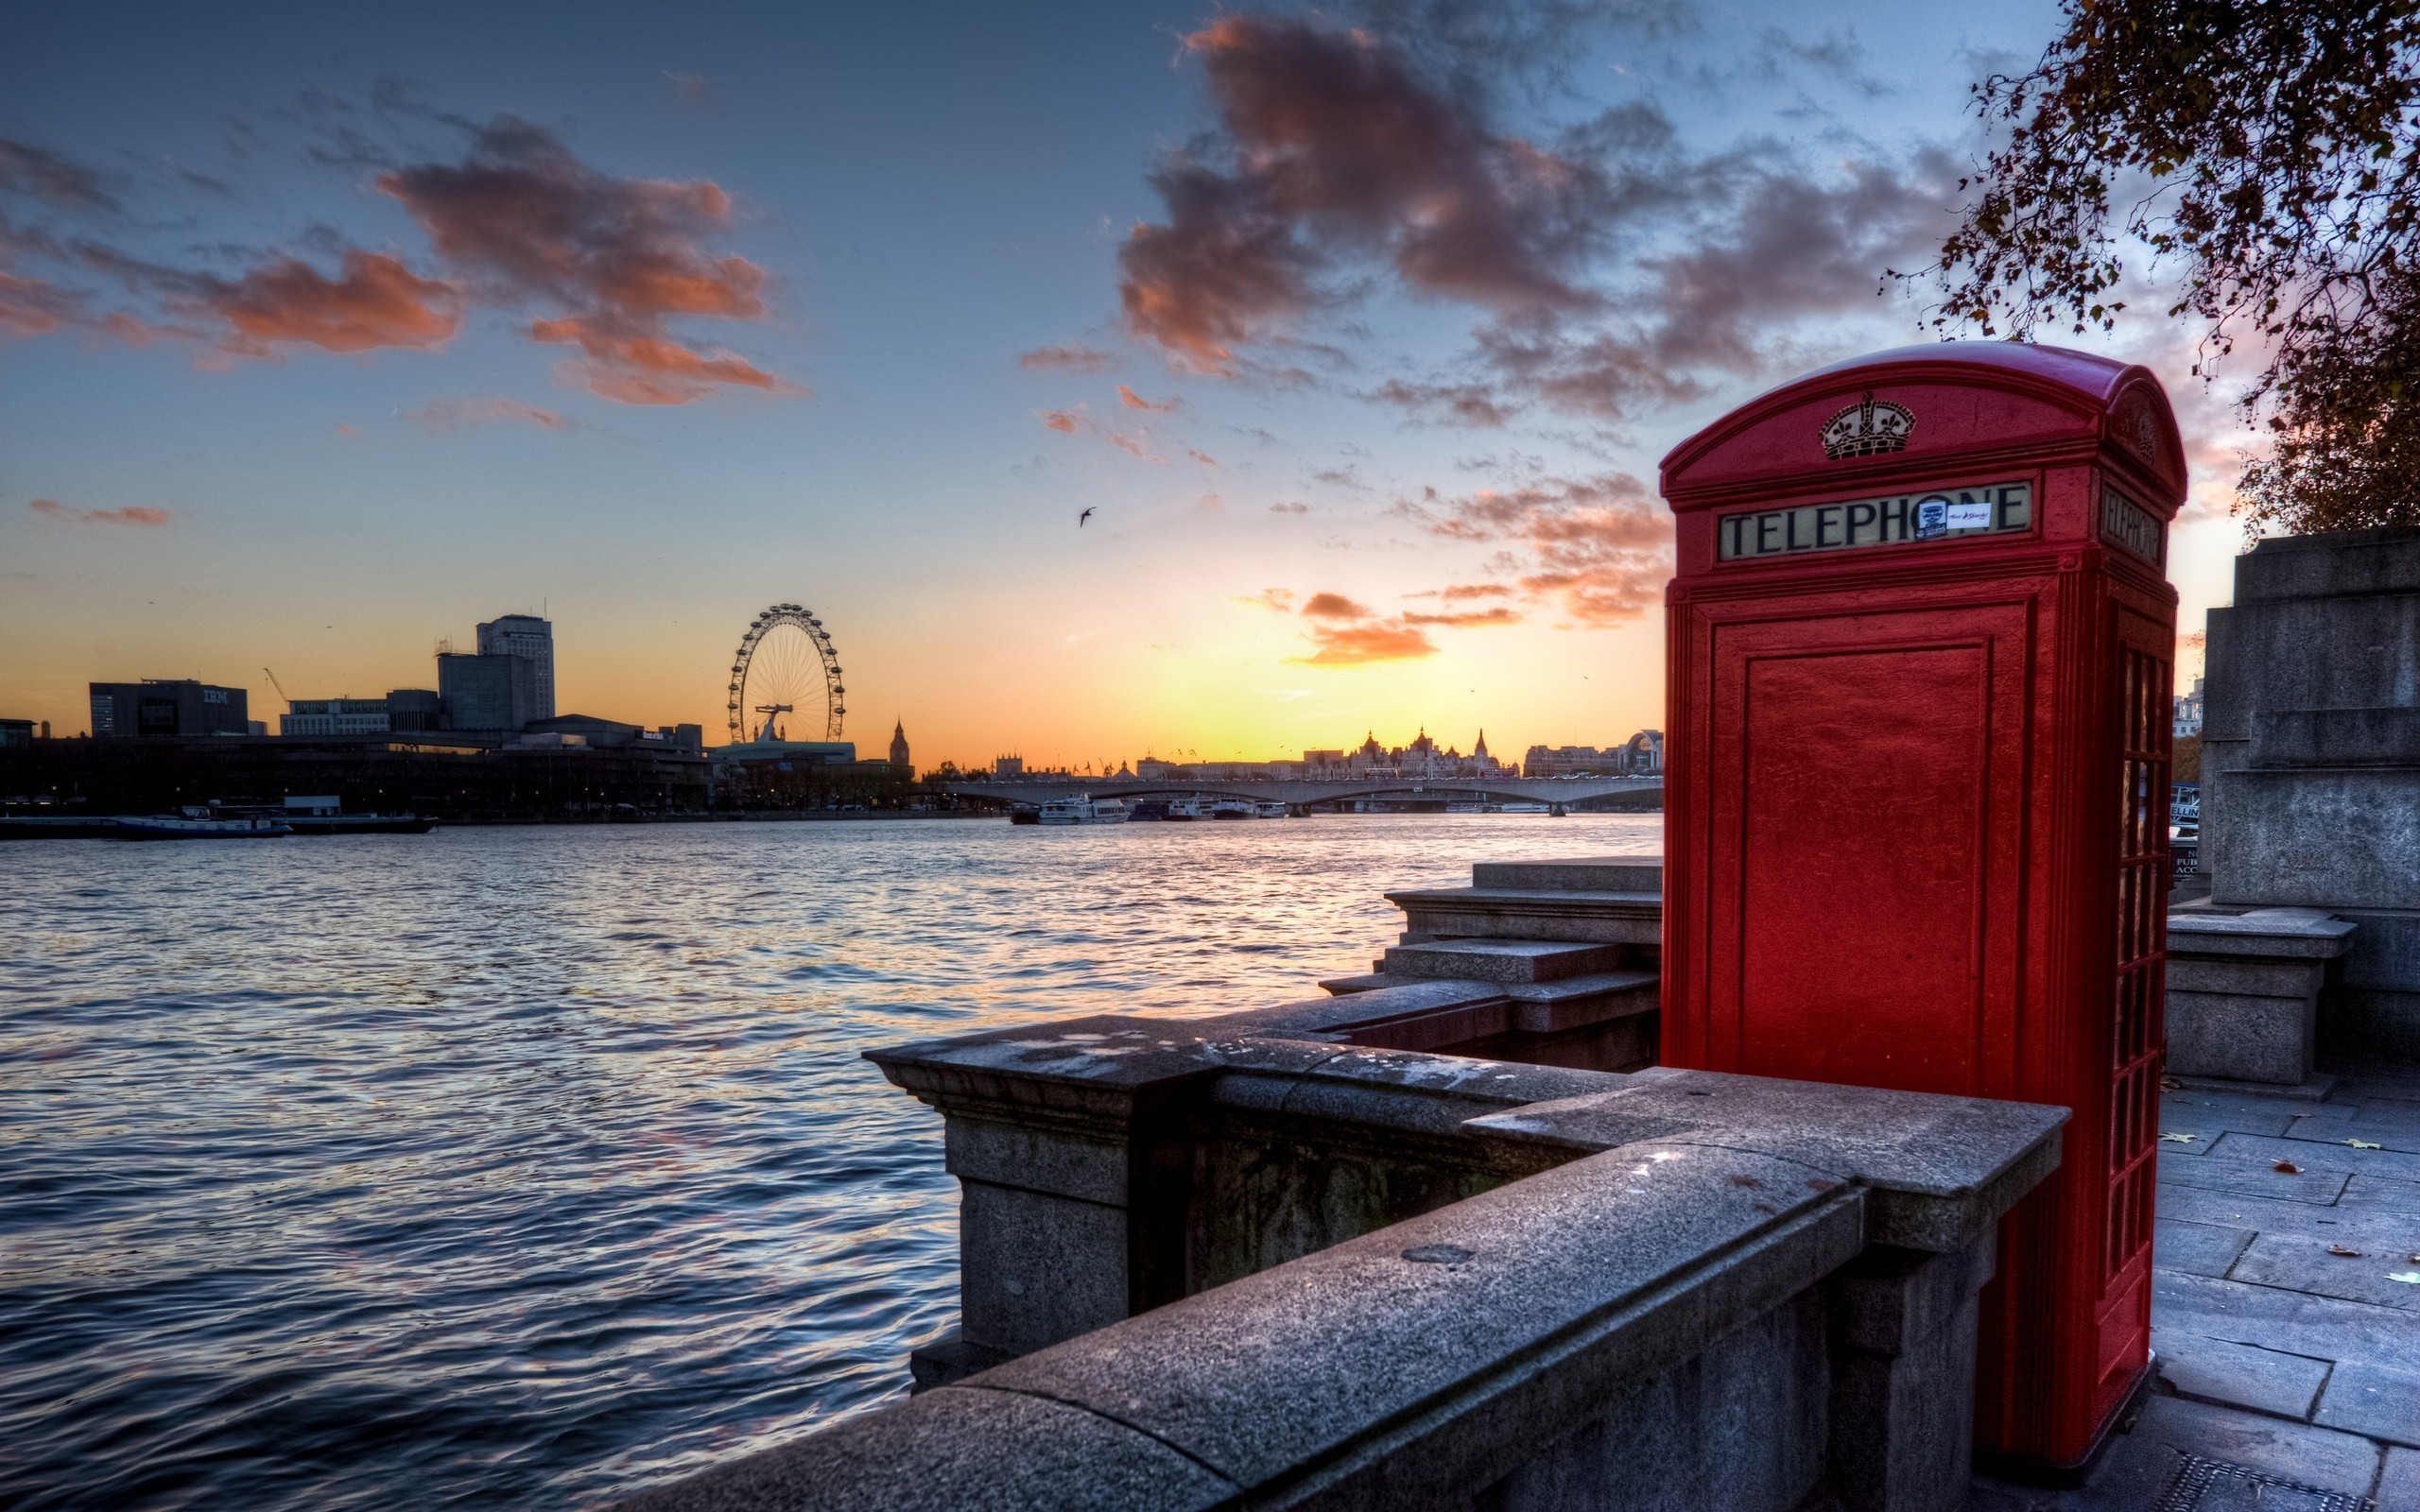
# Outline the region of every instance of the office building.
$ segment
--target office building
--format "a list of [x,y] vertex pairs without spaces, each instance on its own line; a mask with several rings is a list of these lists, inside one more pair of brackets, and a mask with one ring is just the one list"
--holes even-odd
[[35,737],[35,722],[31,720],[0,719],[0,749],[30,750]]
[[531,718],[552,718],[556,712],[552,628],[550,621],[537,616],[514,614],[476,625],[476,650],[483,656],[507,655],[530,662],[535,675]]
[[89,684],[92,731],[96,738],[116,738],[187,735],[242,735],[249,732],[248,690],[203,684],[192,679],[145,679],[139,682],[95,682]]
[[288,712],[280,718],[279,735],[285,738],[320,737],[386,733],[390,728],[387,699],[337,697],[332,698],[288,700]]
[[[519,732],[527,722],[543,716],[538,711],[537,662],[533,658],[515,654],[467,654],[441,652],[437,655],[439,693],[445,727],[454,730]],[[489,627],[480,627],[483,640]]]
[[386,699],[389,730],[395,732],[423,732],[443,729],[441,715],[442,706],[440,694],[435,690],[391,689]]

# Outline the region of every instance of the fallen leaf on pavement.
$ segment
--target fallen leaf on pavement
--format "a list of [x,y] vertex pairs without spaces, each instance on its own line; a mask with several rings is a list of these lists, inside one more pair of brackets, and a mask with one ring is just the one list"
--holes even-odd
[[2385,1279],[2401,1283],[2420,1285],[2420,1271],[2412,1271],[2398,1273],[2388,1273]]
[[2172,1132],[2165,1132],[2160,1137],[2161,1141],[2183,1143],[2193,1143],[2198,1140],[2198,1136],[2189,1133]]
[[2328,1253],[2334,1256],[2344,1258],[2360,1258],[2362,1252],[2340,1245],[2332,1244],[2328,1247]]
[[2170,1091],[2181,1090],[2184,1084],[2178,1077],[2164,1074],[2161,1078],[2161,1085],[2164,1090]]
[[2357,1138],[2347,1139],[2344,1143],[2352,1147],[2359,1149],[2383,1149],[2382,1144],[2373,1142],[2366,1142]]
[[2302,1168],[2289,1160],[2279,1160],[2273,1163],[2273,1169],[2277,1172],[2285,1174],[2300,1174]]

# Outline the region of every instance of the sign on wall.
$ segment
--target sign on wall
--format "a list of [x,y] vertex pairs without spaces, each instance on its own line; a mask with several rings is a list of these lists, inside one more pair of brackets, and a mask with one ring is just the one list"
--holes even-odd
[[2100,527],[2103,540],[2157,567],[2164,569],[2167,536],[2166,524],[2116,488],[2102,484]]
[[1781,509],[1741,512],[1718,517],[1718,559],[1730,560],[1973,538],[2022,532],[2031,528],[2030,483],[2018,482],[1954,488],[1893,497],[1799,506]]

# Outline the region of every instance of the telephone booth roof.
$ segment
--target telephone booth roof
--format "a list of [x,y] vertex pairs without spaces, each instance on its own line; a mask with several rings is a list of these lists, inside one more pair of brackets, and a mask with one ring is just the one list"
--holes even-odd
[[[1805,374],[1743,404],[1675,447],[1661,463],[1662,491],[1673,508],[1683,512],[1803,483],[1824,487],[1988,460],[2046,462],[2099,455],[2153,486],[2140,490],[2167,515],[2182,503],[2186,480],[2181,440],[2166,393],[2148,369],[2090,353],[2027,343],[1976,340],[1920,344],[1867,354]],[[1904,437],[1891,450],[1840,459],[1827,455],[1823,436],[1827,424],[1868,396],[1912,418]]]

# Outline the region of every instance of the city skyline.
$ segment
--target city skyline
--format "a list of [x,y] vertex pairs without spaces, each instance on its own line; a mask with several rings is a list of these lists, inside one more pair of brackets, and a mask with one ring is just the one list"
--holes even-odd
[[[1665,448],[1750,394],[1849,352],[1925,338],[1920,300],[1876,296],[1876,272],[1938,240],[1969,77],[2031,55],[2054,27],[2048,5],[1864,29],[1850,7],[1642,10],[1568,34],[1457,34],[1392,10],[1394,29],[1357,33],[1324,13],[1172,6],[969,14],[943,48],[902,17],[801,18],[735,8],[727,36],[674,33],[630,14],[579,60],[495,75],[442,37],[534,59],[565,12],[445,10],[411,36],[311,12],[240,39],[168,9],[134,28],[62,12],[1,63],[0,269],[0,713],[79,729],[89,681],[178,677],[318,698],[425,684],[427,645],[504,610],[547,606],[562,641],[557,710],[718,729],[724,667],[748,617],[769,601],[807,603],[834,627],[857,708],[896,713],[938,760],[1182,747],[1224,759],[1322,747],[1369,723],[1521,731],[1523,744],[1597,741],[1663,721],[1660,584],[1669,566],[1653,468]],[[2240,430],[2178,335],[2127,327],[2073,341],[2151,362],[2185,410],[2198,486],[2171,558],[2192,631],[2240,541],[2223,511]],[[1288,138],[1270,110],[1331,78],[1399,101],[1469,150],[1443,182],[1365,143]],[[1533,203],[1507,163],[1534,149],[1569,167],[1582,199]],[[1449,248],[1414,205],[1448,190],[1478,208]],[[1757,204],[1778,195],[1813,235],[1777,244]],[[480,194],[500,184],[538,197],[542,217],[498,216]],[[1219,247],[1262,249],[1249,289],[1221,283]],[[1390,185],[1370,201],[1339,196],[1331,169]],[[1688,270],[1720,276],[1732,303],[1694,303]]]

